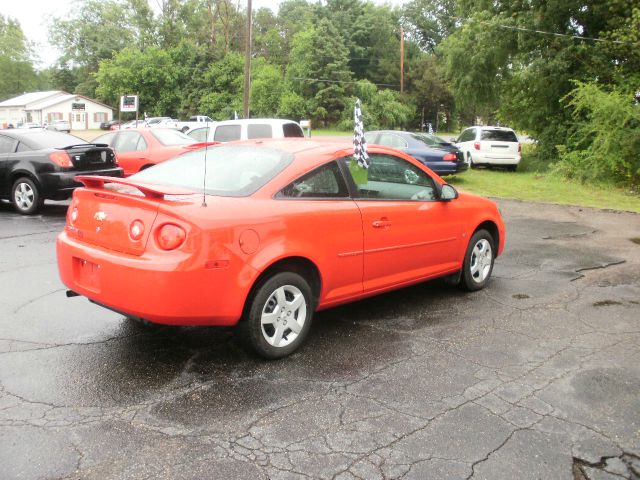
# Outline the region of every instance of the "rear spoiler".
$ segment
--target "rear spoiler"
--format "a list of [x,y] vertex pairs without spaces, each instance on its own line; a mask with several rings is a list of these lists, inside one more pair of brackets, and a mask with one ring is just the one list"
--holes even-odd
[[75,176],[75,180],[81,182],[88,188],[92,188],[99,189],[103,188],[106,183],[112,183],[134,187],[144,194],[145,197],[157,199],[162,199],[166,195],[186,195],[195,193],[194,191],[179,187],[169,186],[132,181],[125,178],[104,176],[86,175]]
[[189,150],[196,150],[202,148],[221,144],[221,142],[213,141],[211,142],[202,142],[191,144],[184,145],[184,149],[185,148]]

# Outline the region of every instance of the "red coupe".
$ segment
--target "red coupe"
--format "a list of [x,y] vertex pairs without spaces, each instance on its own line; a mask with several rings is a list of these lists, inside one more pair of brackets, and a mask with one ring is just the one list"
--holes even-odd
[[111,147],[115,150],[119,166],[123,168],[126,177],[139,171],[174,157],[190,150],[201,148],[204,144],[198,142],[192,138],[174,129],[164,128],[133,128],[124,130],[117,130],[100,136],[93,140],[93,143],[104,143]]
[[244,338],[261,355],[268,358],[284,357],[300,346],[308,332],[315,311],[445,275],[468,290],[482,289],[490,278],[495,258],[503,252],[506,228],[494,202],[457,191],[415,159],[395,149],[370,145],[370,168],[357,168],[348,144],[306,139],[263,140],[201,148],[125,179],[93,176],[78,177],[85,187],[76,189],[68,211],[66,227],[56,240],[59,273],[71,296],[78,294],[130,318],[171,325],[238,325]]

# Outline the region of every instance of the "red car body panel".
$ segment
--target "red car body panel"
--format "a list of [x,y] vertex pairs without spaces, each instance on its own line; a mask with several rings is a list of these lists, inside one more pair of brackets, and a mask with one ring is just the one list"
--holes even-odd
[[[491,222],[499,233],[496,256],[503,252],[505,237],[504,224],[495,204],[483,198],[462,194],[454,201],[371,201],[350,198],[325,200],[299,198],[291,199],[274,198],[277,193],[295,179],[329,161],[351,155],[353,150],[340,143],[298,139],[247,142],[243,144],[265,145],[292,152],[296,159],[256,193],[247,197],[220,197],[207,195],[203,207],[203,195],[169,187],[142,185],[122,179],[81,179],[87,187],[76,189],[67,217],[67,225],[57,240],[58,267],[62,281],[70,289],[97,303],[127,315],[146,319],[158,323],[181,325],[233,325],[240,319],[250,291],[262,273],[275,263],[284,259],[301,258],[313,264],[319,273],[321,286],[316,306],[319,310],[458,271],[462,265],[469,239],[482,222]],[[159,232],[165,224],[177,225],[186,232],[186,241],[178,248],[168,251],[159,246]],[[444,181],[417,161],[397,150],[375,146],[369,153],[384,153],[403,158],[427,172],[441,185]],[[140,187],[137,195],[104,187],[105,181]],[[144,225],[144,231],[134,241],[130,228],[136,219]]]

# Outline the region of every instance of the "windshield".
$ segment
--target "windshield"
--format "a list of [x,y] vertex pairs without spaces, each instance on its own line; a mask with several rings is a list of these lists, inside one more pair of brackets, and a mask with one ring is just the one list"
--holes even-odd
[[166,146],[184,145],[189,144],[196,143],[196,140],[186,135],[179,131],[171,129],[157,129],[151,131],[152,135],[161,143]]
[[413,138],[426,144],[430,146],[437,146],[450,143],[440,137],[433,135],[425,133],[414,133],[411,134]]
[[[202,191],[203,185],[206,194],[221,196],[247,196],[253,194],[283,170],[293,159],[293,155],[283,151],[265,147],[233,145],[235,146],[213,146],[186,153],[172,160],[162,163],[133,175],[131,180],[186,188],[197,192]],[[205,177],[205,158],[206,160],[206,180]]]

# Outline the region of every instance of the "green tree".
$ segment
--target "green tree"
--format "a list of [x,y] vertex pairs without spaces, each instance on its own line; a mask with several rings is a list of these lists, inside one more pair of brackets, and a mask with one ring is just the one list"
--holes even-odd
[[117,105],[121,95],[128,94],[138,94],[141,113],[145,111],[150,115],[168,115],[175,116],[180,106],[181,96],[180,85],[184,79],[180,77],[180,69],[176,67],[174,60],[168,51],[155,47],[150,47],[143,51],[129,46],[118,53],[110,60],[103,60],[100,65],[97,77],[98,86],[96,92],[99,98],[112,105]]
[[0,15],[0,101],[31,90],[38,85],[38,76],[35,71],[32,60],[33,54],[31,45],[27,40],[19,24],[16,20]]

